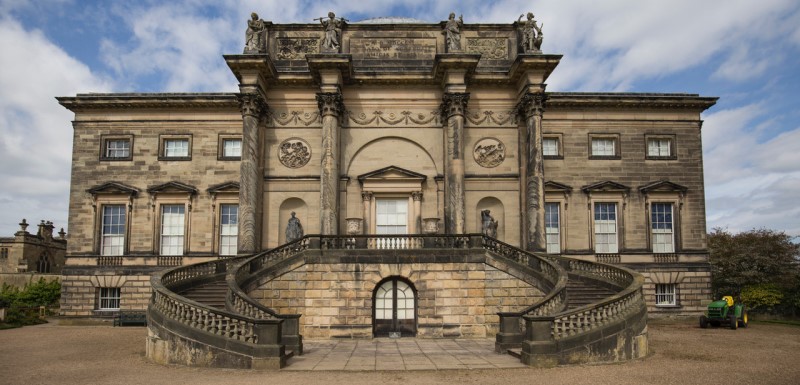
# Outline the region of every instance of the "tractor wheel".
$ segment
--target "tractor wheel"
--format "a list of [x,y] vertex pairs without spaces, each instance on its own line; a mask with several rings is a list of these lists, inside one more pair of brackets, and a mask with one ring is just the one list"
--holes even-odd
[[706,316],[704,315],[699,317],[699,323],[700,327],[704,329],[708,327],[708,320]]
[[748,320],[748,315],[746,311],[743,311],[742,317],[741,320],[738,321],[738,326],[743,328],[747,328],[748,326],[749,321]]
[[729,318],[730,327],[732,330],[736,330],[738,327],[738,322],[735,315],[731,315]]

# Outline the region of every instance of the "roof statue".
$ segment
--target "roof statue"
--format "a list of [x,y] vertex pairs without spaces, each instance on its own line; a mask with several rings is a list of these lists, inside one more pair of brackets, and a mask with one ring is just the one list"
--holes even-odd
[[451,12],[442,32],[445,36],[447,51],[449,53],[462,52],[461,41],[461,28],[463,25],[463,15],[459,16],[458,20],[455,19],[455,13]]
[[322,50],[329,52],[339,52],[340,40],[343,26],[349,20],[342,18],[336,18],[334,11],[328,13],[328,18],[321,17],[313,20],[319,20],[325,31],[325,35],[322,44]]
[[[520,30],[522,37],[522,44],[523,52],[529,53],[542,54],[541,48],[543,37],[542,29],[543,25],[538,26],[536,21],[532,12],[527,12],[527,21],[520,25]],[[520,15],[516,23],[520,23],[522,18],[526,15]]]
[[264,20],[260,19],[256,12],[251,13],[251,18],[247,23],[246,38],[244,50],[245,55],[246,54],[266,53],[266,46],[264,36],[264,32],[266,28]]

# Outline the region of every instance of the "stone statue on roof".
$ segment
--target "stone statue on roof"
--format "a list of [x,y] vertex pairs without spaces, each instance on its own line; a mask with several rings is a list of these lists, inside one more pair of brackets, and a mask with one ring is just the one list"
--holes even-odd
[[246,31],[246,40],[244,50],[245,54],[265,53],[266,51],[265,43],[263,33],[266,28],[264,20],[260,19],[256,12],[251,13],[251,18],[247,23],[248,27]]
[[448,53],[453,52],[461,52],[461,29],[463,25],[463,15],[459,16],[458,20],[455,19],[455,13],[451,12],[442,32],[445,36],[445,40]]
[[[527,14],[527,19],[524,24],[520,24],[520,29],[522,36],[523,51],[526,53],[542,53],[541,48],[543,39],[542,26],[538,26],[533,13],[529,12]],[[517,21],[519,24],[525,15],[520,15]]]
[[328,18],[321,17],[313,20],[319,20],[325,31],[324,38],[322,44],[322,50],[330,52],[338,52],[340,46],[342,29],[347,20],[343,18],[336,18],[334,11],[328,13]]

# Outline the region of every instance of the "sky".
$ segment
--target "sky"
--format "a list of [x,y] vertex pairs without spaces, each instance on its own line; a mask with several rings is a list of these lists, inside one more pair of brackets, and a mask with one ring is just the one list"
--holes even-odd
[[451,11],[463,15],[465,23],[510,23],[531,10],[544,28],[544,52],[565,55],[548,82],[548,91],[617,92],[681,92],[720,97],[718,104],[704,113],[702,131],[708,230],[718,227],[734,232],[766,227],[800,237],[800,7],[798,0],[533,0],[403,0],[389,1],[155,0],[0,0],[0,237],[14,234],[22,217],[31,223],[52,219],[58,229],[67,225],[73,114],[56,103],[55,97],[90,92],[236,92],[236,81],[220,55],[242,52],[247,17],[255,10],[264,20],[280,23],[307,23],[332,11],[352,21],[381,16],[411,17],[434,23],[445,20]]

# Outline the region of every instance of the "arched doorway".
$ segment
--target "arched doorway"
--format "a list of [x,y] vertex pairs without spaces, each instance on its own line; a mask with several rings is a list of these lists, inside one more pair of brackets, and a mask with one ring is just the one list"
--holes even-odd
[[380,282],[376,287],[373,293],[373,336],[378,337],[383,337],[399,335],[412,337],[416,335],[417,304],[416,297],[416,291],[410,282],[400,277],[390,277]]

